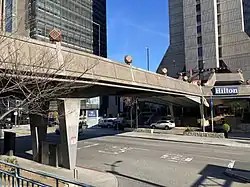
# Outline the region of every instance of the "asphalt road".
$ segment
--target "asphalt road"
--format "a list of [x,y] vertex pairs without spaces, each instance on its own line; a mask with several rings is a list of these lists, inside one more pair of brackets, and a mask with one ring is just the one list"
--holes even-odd
[[91,131],[85,134],[86,139],[79,142],[78,145],[78,152],[77,165],[102,171],[112,172],[118,178],[119,186],[124,187],[150,187],[156,186],[181,187],[194,187],[199,186],[214,187],[249,186],[249,184],[245,184],[227,177],[223,173],[231,161],[249,161],[250,150],[226,147],[191,144],[167,142],[165,141],[146,140],[113,136],[106,136],[95,138],[94,137]]
[[[250,186],[249,184],[245,184],[227,177],[223,173],[231,161],[249,161],[250,150],[239,148],[216,146],[202,145],[186,143],[177,143],[164,141],[146,140],[134,138],[130,138],[115,136],[115,131],[100,129],[87,129],[79,139],[78,146],[78,152],[77,165],[80,166],[107,172],[111,172],[116,175],[120,187],[159,187],[163,186],[172,187],[196,187],[200,186],[207,187],[225,187]],[[17,137],[16,146],[19,156],[27,157],[26,152],[31,149],[31,143],[30,136]],[[49,140],[55,142],[59,140],[59,136],[54,134],[49,134]]]

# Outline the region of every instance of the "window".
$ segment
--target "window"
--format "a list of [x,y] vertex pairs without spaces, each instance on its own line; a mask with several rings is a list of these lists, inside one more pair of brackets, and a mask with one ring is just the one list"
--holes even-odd
[[218,24],[221,24],[221,15],[219,15],[218,14],[217,19]]
[[202,57],[203,55],[202,47],[199,47],[198,50],[198,57]]
[[115,96],[115,105],[118,105],[118,96]]
[[196,12],[200,12],[201,11],[201,7],[200,4],[197,4],[196,7]]
[[199,70],[201,70],[205,67],[204,66],[203,60],[198,60],[198,64]]
[[220,4],[217,4],[217,12],[220,13]]
[[13,12],[12,7],[13,9],[13,4],[12,0],[7,0],[5,4],[5,16],[6,14],[5,19],[5,30],[8,32],[12,32],[13,16],[12,18]]
[[218,26],[218,33],[220,36],[221,32],[221,26]]
[[202,45],[202,37],[200,36],[198,37],[197,38],[197,43],[198,45]]
[[219,47],[219,58],[223,57],[222,56],[222,47]]
[[201,21],[201,15],[198,15],[196,16],[197,22],[198,23],[202,22]]
[[221,45],[222,45],[222,38],[220,37],[218,37],[218,44]]
[[197,33],[201,33],[201,26],[197,26]]

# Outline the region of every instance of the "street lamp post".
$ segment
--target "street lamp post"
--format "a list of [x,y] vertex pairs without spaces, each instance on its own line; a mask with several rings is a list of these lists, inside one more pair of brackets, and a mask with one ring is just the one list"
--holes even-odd
[[146,51],[147,65],[147,69],[149,72],[150,68],[150,58],[149,60],[150,56],[149,52],[150,54],[150,52],[148,47],[146,47]]

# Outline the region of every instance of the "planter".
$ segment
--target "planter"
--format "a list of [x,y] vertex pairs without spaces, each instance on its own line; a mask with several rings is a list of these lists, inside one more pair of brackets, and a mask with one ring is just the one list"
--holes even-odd
[[225,138],[224,135],[224,133],[218,133],[204,132],[190,131],[188,132],[184,132],[184,135],[189,136],[205,137],[218,138]]

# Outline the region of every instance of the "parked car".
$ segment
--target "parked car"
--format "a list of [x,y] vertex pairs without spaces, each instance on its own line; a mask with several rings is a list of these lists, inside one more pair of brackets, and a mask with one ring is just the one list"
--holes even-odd
[[115,127],[115,118],[102,118],[104,119],[100,119],[98,125],[99,126],[102,128],[111,128]]
[[153,123],[149,126],[152,128],[166,129],[167,130],[171,129],[175,127],[175,122],[172,120],[160,120],[155,123]]

